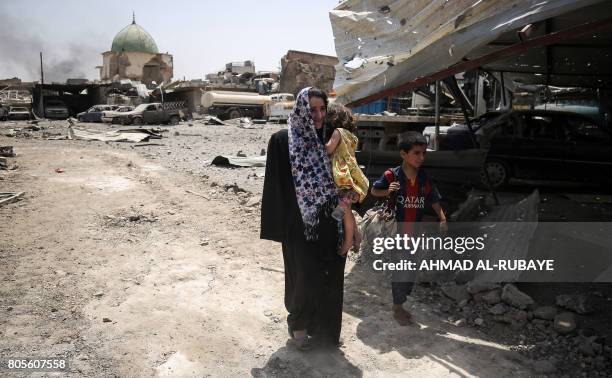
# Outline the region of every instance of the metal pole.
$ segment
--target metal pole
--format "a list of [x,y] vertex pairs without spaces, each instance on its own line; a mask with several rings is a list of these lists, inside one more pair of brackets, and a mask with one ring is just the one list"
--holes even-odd
[[39,86],[40,90],[40,94],[38,107],[38,111],[41,118],[45,118],[45,112],[44,107],[43,94],[44,90],[43,89],[44,81],[43,60],[42,52],[40,52],[40,65],[41,81],[41,85]]
[[43,59],[42,52],[40,52],[40,64],[41,80],[41,84],[44,84],[44,80],[43,63]]
[[506,94],[504,78],[504,72],[502,71],[500,71],[501,96],[503,107],[503,109],[506,109]]
[[435,83],[435,145],[436,151],[438,148],[438,144],[440,128],[440,82],[438,79]]

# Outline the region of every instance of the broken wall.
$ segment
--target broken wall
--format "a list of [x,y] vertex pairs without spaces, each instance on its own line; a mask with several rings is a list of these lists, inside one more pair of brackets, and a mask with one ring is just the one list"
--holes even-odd
[[310,86],[315,86],[323,90],[328,93],[332,90],[336,72],[334,66],[339,62],[336,57],[290,50],[281,60],[280,93],[290,93],[297,95],[301,89]]

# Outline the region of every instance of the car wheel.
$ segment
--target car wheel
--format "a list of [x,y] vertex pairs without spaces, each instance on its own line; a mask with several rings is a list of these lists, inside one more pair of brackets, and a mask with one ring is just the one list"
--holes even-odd
[[133,117],[132,123],[135,125],[142,125],[143,123],[143,119],[140,117],[135,117],[134,119]]
[[485,173],[485,169],[488,174],[490,182],[490,186],[494,189],[501,188],[507,184],[511,176],[511,172],[508,164],[502,161],[498,160],[489,160],[485,162],[484,168],[482,173],[481,171],[481,180],[485,187],[489,187]]
[[235,108],[233,109],[231,109],[228,113],[228,119],[233,119],[242,117],[242,114],[240,110]]
[[121,124],[124,125],[129,125],[131,124],[131,120],[127,117],[121,119]]
[[169,122],[171,125],[175,125],[179,124],[180,119],[179,118],[178,116],[171,116],[169,120]]

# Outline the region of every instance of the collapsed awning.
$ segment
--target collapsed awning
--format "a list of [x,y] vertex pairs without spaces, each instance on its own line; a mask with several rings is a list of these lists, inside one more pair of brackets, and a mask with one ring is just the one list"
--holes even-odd
[[[443,0],[426,1],[402,0],[393,1],[375,0],[366,1],[348,0],[337,6],[330,14],[339,63],[336,67],[336,77],[334,86],[339,102],[355,105],[391,95],[395,89],[404,91],[453,74],[460,69],[475,68],[466,63],[475,62],[480,67],[511,55],[520,56],[522,52],[540,46],[547,46],[558,42],[562,38],[571,40],[580,34],[586,43],[593,43],[593,33],[585,40],[584,34],[607,25],[604,21],[612,14],[609,2],[598,0],[551,0],[545,1],[523,0],[506,1],[502,0],[457,0],[450,2]],[[510,33],[518,40],[516,30],[525,26],[568,14],[581,15],[577,11],[594,6],[590,19],[583,13],[581,18],[593,23],[599,20],[600,24],[582,26],[573,32],[571,27],[579,27],[575,17],[541,27],[538,41],[529,43],[529,39],[520,50],[515,44],[522,42],[509,41],[510,45],[490,44]],[[545,50],[549,60],[544,64],[546,77],[550,80],[554,77],[552,55],[560,55],[568,52],[562,49],[553,54]],[[516,62],[512,62],[501,67],[505,71],[530,71],[525,69],[526,62]],[[564,34],[558,34],[556,39],[542,33],[552,33],[556,30],[564,30],[566,26],[571,28]],[[609,47],[605,33],[601,33],[601,40]],[[531,68],[542,65],[532,61]],[[541,50],[534,50],[533,55],[541,54]]]

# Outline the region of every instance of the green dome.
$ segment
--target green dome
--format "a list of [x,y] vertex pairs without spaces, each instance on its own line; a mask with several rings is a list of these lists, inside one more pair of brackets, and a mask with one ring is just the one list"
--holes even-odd
[[149,33],[133,21],[132,23],[121,30],[114,38],[112,44],[111,51],[118,52],[146,52],[156,54],[159,52],[155,42]]

